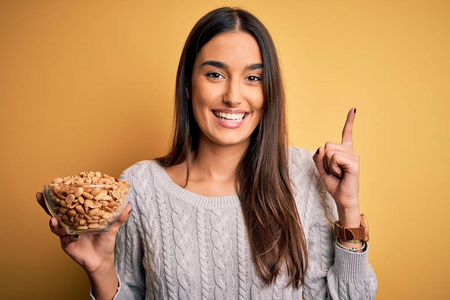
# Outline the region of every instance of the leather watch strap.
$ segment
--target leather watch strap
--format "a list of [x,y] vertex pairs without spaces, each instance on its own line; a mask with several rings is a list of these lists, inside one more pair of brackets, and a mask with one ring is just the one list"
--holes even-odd
[[342,241],[359,240],[367,242],[369,239],[369,235],[368,224],[367,220],[364,215],[365,214],[361,214],[361,220],[360,227],[355,228],[351,228],[344,226],[342,226],[337,220],[335,223],[335,235]]

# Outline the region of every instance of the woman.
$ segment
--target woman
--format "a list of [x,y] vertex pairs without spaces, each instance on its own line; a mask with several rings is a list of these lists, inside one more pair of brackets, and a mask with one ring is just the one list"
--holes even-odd
[[[208,13],[193,28],[187,40],[179,63],[176,87],[175,130],[172,149],[168,155],[153,161],[142,161],[127,169],[121,176],[131,182],[130,204],[108,234],[69,236],[54,217],[50,223],[51,230],[61,238],[62,247],[87,273],[96,299],[163,299],[273,299],[327,299],[374,298],[377,287],[376,277],[368,263],[368,244],[356,239],[334,241],[332,224],[337,218],[341,225],[350,228],[360,228],[358,189],[358,155],[352,148],[352,127],[356,109],[350,110],[344,127],[342,144],[327,143],[314,154],[304,149],[287,148],[284,94],[276,51],[269,33],[260,21],[248,12],[239,9],[221,8]],[[38,194],[38,202],[42,203],[42,195]]]

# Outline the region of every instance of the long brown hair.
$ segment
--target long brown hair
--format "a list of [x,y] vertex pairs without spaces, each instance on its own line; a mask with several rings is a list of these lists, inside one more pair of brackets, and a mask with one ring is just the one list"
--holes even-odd
[[307,250],[303,229],[300,221],[291,187],[288,168],[287,135],[285,112],[285,96],[277,54],[271,36],[263,24],[249,12],[239,9],[225,7],[211,11],[199,20],[190,32],[181,55],[177,73],[175,103],[175,129],[171,151],[166,156],[156,159],[163,167],[170,167],[187,161],[187,181],[189,177],[189,160],[197,149],[200,130],[195,120],[186,89],[190,88],[193,69],[196,57],[203,46],[216,35],[231,31],[243,31],[252,35],[258,43],[261,52],[264,69],[263,76],[263,86],[264,100],[261,121],[251,136],[250,145],[240,162],[236,171],[236,178],[241,205],[248,232],[252,257],[258,275],[266,285],[273,283],[284,267],[289,279],[288,285],[297,287],[304,282],[307,265]]

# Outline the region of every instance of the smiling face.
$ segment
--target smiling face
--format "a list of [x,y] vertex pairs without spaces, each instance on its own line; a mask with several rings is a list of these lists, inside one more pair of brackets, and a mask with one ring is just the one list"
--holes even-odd
[[261,54],[257,41],[249,34],[245,32],[228,32],[216,36],[203,46],[196,59],[193,70],[190,94],[195,118],[200,128],[200,143],[207,141],[224,146],[240,144],[248,147],[251,135],[260,121],[264,99],[262,79],[263,69]]

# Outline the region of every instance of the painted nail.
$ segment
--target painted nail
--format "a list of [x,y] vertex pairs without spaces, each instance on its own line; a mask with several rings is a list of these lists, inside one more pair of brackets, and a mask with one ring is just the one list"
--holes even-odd
[[354,108],[354,114],[356,114],[356,108]]
[[316,152],[316,154],[319,154],[320,147],[319,147]]

